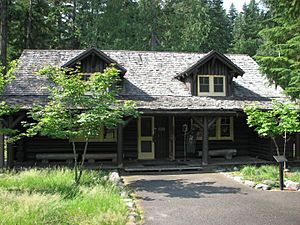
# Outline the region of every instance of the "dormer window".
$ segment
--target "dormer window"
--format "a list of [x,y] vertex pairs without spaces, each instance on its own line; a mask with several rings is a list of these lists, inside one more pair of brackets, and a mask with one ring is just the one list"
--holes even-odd
[[243,75],[244,71],[235,64],[226,56],[222,54],[215,51],[212,51],[199,59],[200,60],[175,77],[186,84],[186,86],[190,91],[193,96],[221,96],[225,97],[233,95],[233,79]]
[[223,75],[198,75],[198,96],[226,96],[226,85],[225,76]]
[[111,65],[112,65],[120,71],[120,78],[124,78],[123,77],[126,72],[126,69],[119,64],[118,63],[103,52],[95,48],[91,48],[83,52],[70,60],[63,65],[61,67],[75,69],[79,70],[83,80],[88,80],[91,75],[96,72],[102,72],[106,69],[105,68]]

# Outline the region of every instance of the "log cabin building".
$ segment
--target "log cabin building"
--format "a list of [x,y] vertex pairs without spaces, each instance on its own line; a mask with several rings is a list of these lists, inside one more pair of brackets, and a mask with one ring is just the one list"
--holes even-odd
[[[4,94],[6,100],[9,104],[21,106],[21,111],[3,120],[3,126],[22,129],[20,123],[26,117],[26,113],[32,106],[46,104],[49,95],[47,78],[35,74],[42,68],[49,65],[68,67],[81,63],[82,72],[88,74],[101,71],[112,63],[119,69],[122,77],[122,89],[119,94],[120,98],[134,100],[137,104],[138,109],[141,113],[141,117],[137,119],[130,119],[123,125],[114,130],[103,129],[103,133],[89,145],[87,160],[91,163],[101,163],[107,159],[120,167],[127,161],[160,160],[199,159],[202,165],[208,165],[212,157],[224,157],[230,161],[232,157],[247,156],[270,160],[275,153],[274,145],[270,139],[260,138],[253,129],[247,126],[246,117],[243,111],[244,106],[255,103],[266,109],[270,108],[273,99],[280,99],[284,97],[280,88],[268,84],[267,80],[260,74],[258,66],[254,60],[247,55],[237,54],[222,54],[214,51],[204,54],[199,53],[159,52],[112,50],[103,51],[94,48],[86,50],[24,50],[20,58],[19,64],[14,81],[6,87]],[[13,144],[8,144],[8,151],[7,162],[9,166],[20,165],[36,165],[40,162],[49,163],[68,159],[73,152],[69,140],[62,140],[45,137],[37,136],[30,138],[25,138]],[[296,137],[297,147],[289,146],[287,155],[291,159],[299,158],[299,136]],[[4,149],[2,145],[0,153],[1,164],[3,164]]]

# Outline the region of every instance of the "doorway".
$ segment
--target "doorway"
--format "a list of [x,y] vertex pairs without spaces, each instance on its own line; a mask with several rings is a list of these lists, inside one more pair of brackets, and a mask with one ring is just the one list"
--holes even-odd
[[155,147],[153,139],[154,131],[154,117],[150,116],[143,116],[138,119],[138,159],[143,160],[150,160],[155,158]]

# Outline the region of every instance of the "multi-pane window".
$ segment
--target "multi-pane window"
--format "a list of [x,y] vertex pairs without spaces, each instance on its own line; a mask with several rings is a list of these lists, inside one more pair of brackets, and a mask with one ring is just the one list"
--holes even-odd
[[220,120],[220,137],[224,138],[226,137],[230,137],[231,135],[231,118],[229,117],[221,117]]
[[224,91],[224,77],[213,77],[214,83],[214,92],[223,93]]
[[[215,122],[211,125],[208,132],[209,138],[209,140],[233,140],[233,117],[218,117]],[[197,140],[202,140],[203,133],[203,129],[200,127],[192,120],[192,127],[196,128],[197,134],[196,133]]]
[[201,96],[225,96],[226,92],[225,87],[225,76],[221,75],[199,75],[198,78],[198,95]]
[[[104,126],[101,126],[100,134],[97,136],[89,137],[89,142],[116,142],[117,140],[117,133],[116,129],[109,129]],[[85,142],[85,138],[83,137],[77,137],[79,138],[75,138],[75,142]]]
[[206,93],[204,92],[209,92],[210,83],[209,82],[209,77],[207,77],[201,76],[203,77],[199,77],[199,92]]

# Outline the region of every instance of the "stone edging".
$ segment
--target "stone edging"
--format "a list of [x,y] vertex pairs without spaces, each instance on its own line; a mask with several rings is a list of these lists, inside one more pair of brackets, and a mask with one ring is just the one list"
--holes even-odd
[[[265,180],[261,183],[257,183],[253,181],[247,180],[246,180],[241,176],[236,176],[228,172],[222,171],[216,171],[223,175],[240,183],[252,188],[260,190],[265,190],[279,189],[274,187],[275,183],[274,181],[270,180]],[[300,191],[300,183],[288,180],[284,182],[285,188],[288,190],[296,191]]]
[[115,184],[121,188],[121,196],[127,207],[129,212],[127,217],[128,221],[126,224],[127,225],[135,225],[139,224],[140,218],[141,217],[136,203],[135,204],[135,199],[132,193],[128,193],[130,192],[127,190],[123,181],[119,175],[119,173],[115,171],[114,171],[112,172],[111,172],[108,178],[108,180],[115,183]]

